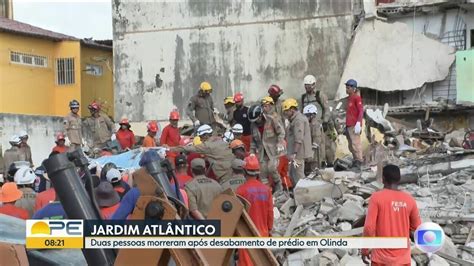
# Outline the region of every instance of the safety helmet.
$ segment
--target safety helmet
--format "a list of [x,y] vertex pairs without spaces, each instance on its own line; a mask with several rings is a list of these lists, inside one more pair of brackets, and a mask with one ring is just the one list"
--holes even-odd
[[266,96],[262,98],[261,103],[263,105],[268,104],[272,104],[273,106],[274,102],[273,98],[269,96]]
[[283,94],[283,90],[277,85],[271,85],[268,90],[268,92],[270,95],[279,96]]
[[259,172],[260,168],[259,161],[257,157],[253,154],[252,154],[244,158],[244,165],[243,167],[245,171],[249,174],[256,174]]
[[60,141],[61,140],[65,140],[65,136],[64,133],[60,132],[58,134],[57,132],[56,138],[56,142]]
[[34,172],[31,168],[23,166],[19,168],[14,175],[14,182],[19,185],[26,185],[34,183],[35,179],[36,181],[36,176]]
[[347,86],[354,87],[352,88],[357,88],[357,81],[353,79],[349,79],[345,84]]
[[316,83],[317,82],[317,78],[316,80],[315,76],[311,75],[308,75],[304,77],[304,85],[311,85]]
[[79,102],[78,101],[74,99],[75,100],[70,101],[69,104],[70,109],[77,108],[81,107],[80,106]]
[[262,109],[260,105],[252,105],[248,110],[248,118],[250,122],[255,122],[262,114]]
[[232,130],[231,128],[232,133],[237,134],[243,134],[243,126],[240,124],[235,124],[232,128]]
[[237,139],[233,140],[230,144],[230,148],[233,150],[238,148],[242,148],[245,149],[245,145],[244,144],[241,140]]
[[303,114],[308,115],[308,114],[312,114],[316,115],[317,113],[317,108],[316,106],[312,104],[308,104],[308,105],[304,107],[303,112]]
[[119,125],[125,125],[129,126],[130,124],[129,125],[129,120],[126,118],[122,118],[119,123]]
[[100,109],[100,105],[96,102],[94,101],[88,106],[89,110],[99,111]]
[[212,89],[212,87],[210,83],[208,82],[202,82],[200,85],[200,90],[206,92],[210,92]]
[[154,133],[158,132],[158,127],[157,122],[153,121],[150,121],[147,125],[147,130],[153,133]]
[[121,174],[119,170],[114,168],[111,168],[111,169],[107,171],[106,176],[107,181],[111,183],[115,183],[120,181],[122,178]]
[[229,143],[234,140],[234,134],[230,131],[228,131],[224,133],[224,135],[223,140],[228,143]]
[[243,94],[239,92],[240,93],[236,93],[233,98],[233,99],[235,103],[239,103],[243,101],[244,99],[244,98]]
[[20,139],[25,138],[29,137],[28,136],[28,132],[25,131],[27,130],[20,130],[22,131],[18,132],[18,137],[20,137]]
[[198,136],[197,136],[193,138],[193,146],[196,146],[202,144],[201,138]]
[[100,174],[101,180],[106,180],[107,178],[107,174],[109,171],[109,170],[113,169],[117,169],[117,167],[114,163],[110,162],[108,163],[106,163],[102,168]]
[[178,112],[176,111],[172,111],[171,113],[170,111],[169,119],[172,120],[179,120],[180,118],[180,116]]
[[224,101],[224,105],[229,104],[235,104],[234,99],[234,97],[233,96],[229,96],[225,98]]
[[290,98],[283,101],[282,106],[282,110],[284,111],[288,110],[292,107],[298,108],[298,104],[297,102],[294,98]]
[[201,137],[202,136],[206,134],[212,134],[213,132],[213,130],[209,125],[205,124],[203,125],[201,125],[197,130],[197,135]]
[[22,142],[19,136],[18,135],[14,135],[10,138],[9,143],[12,145],[18,145]]

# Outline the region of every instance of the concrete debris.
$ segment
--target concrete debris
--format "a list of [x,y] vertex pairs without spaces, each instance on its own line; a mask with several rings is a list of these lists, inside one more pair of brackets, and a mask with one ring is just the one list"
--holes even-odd
[[311,204],[315,202],[321,201],[323,197],[327,197],[340,198],[347,189],[345,185],[341,182],[334,182],[334,183],[321,180],[313,180],[303,179],[298,182],[294,189],[294,196],[297,203],[305,205]]
[[430,258],[429,264],[427,265],[432,266],[448,266],[450,265],[446,260],[435,254],[433,254]]
[[320,266],[327,266],[338,265],[339,263],[339,259],[337,255],[336,254],[326,250],[327,251],[324,251],[320,254],[319,263]]
[[361,258],[362,257],[356,256],[345,255],[345,256],[341,258],[339,262],[341,266],[365,266]]
[[363,216],[364,216],[365,212],[364,208],[360,205],[354,201],[348,200],[342,206],[338,211],[338,216],[339,214],[338,220],[345,221],[355,221],[359,219]]
[[346,222],[341,222],[343,223],[339,223],[337,227],[342,231],[348,231],[352,229],[352,225],[350,223]]
[[394,127],[391,125],[390,121],[386,120],[383,114],[382,110],[378,109],[367,108],[365,111],[366,117],[366,123],[370,124],[370,126],[376,128],[382,133],[390,132],[395,131]]
[[319,257],[318,255],[319,253],[318,249],[305,249],[288,255],[287,261],[286,261],[285,265],[291,266],[295,265],[299,266],[310,265],[317,265],[317,264]]

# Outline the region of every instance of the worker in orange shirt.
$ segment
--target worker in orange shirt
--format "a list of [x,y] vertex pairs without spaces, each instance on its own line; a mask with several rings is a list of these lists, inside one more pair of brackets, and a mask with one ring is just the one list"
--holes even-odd
[[57,133],[55,142],[57,146],[53,147],[52,152],[63,153],[67,152],[69,150],[69,146],[66,146],[65,143],[65,137],[64,133],[61,132]]
[[[173,110],[169,115],[169,121],[170,123],[163,129],[160,140],[160,145],[168,148],[170,147],[174,147],[179,146],[180,140],[181,140],[181,136],[179,131],[178,124],[180,117],[179,113],[175,110]],[[177,154],[178,153],[169,151],[166,154],[167,158],[173,166],[174,168],[175,160]]]
[[120,197],[118,193],[114,189],[111,183],[102,181],[95,189],[95,195],[103,218],[108,220],[118,208],[120,205]]
[[158,131],[158,125],[156,121],[150,121],[147,125],[148,134],[144,138],[142,147],[154,147],[158,146],[156,144],[155,137]]
[[0,201],[3,205],[0,208],[0,213],[3,214],[19,218],[24,220],[29,219],[29,215],[27,210],[19,207],[15,206],[16,201],[22,198],[23,192],[18,189],[16,183],[12,182],[8,182],[3,185],[0,190]]
[[126,118],[122,118],[119,124],[120,125],[120,129],[116,132],[116,138],[120,145],[122,149],[132,149],[135,144],[135,136],[132,130],[130,130],[131,126],[128,119]]
[[[246,181],[244,184],[237,188],[236,193],[249,201],[250,205],[248,212],[248,214],[258,230],[260,237],[269,237],[273,226],[273,219],[274,215],[273,210],[273,201],[271,189],[258,180],[260,169],[259,159],[253,154],[245,158],[243,167],[245,171]],[[243,249],[239,249],[239,256],[238,265],[253,265],[247,251]]]

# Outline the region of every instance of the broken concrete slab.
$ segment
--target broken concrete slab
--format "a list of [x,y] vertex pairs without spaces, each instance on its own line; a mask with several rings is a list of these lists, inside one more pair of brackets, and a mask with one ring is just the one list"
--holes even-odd
[[289,266],[298,265],[304,266],[305,265],[317,265],[317,255],[319,254],[319,250],[317,249],[306,249],[290,254],[288,257],[287,262]]
[[450,265],[446,260],[435,254],[433,254],[430,258],[429,264],[427,265],[432,266],[448,266]]
[[352,229],[352,225],[350,223],[346,222],[341,222],[343,223],[339,223],[337,226],[339,230],[340,229],[342,231],[348,231]]
[[347,191],[347,187],[341,182],[338,184],[320,180],[313,180],[301,179],[297,184],[294,189],[294,197],[298,204],[301,204],[305,206],[321,201],[325,197],[339,198],[342,197],[343,193]]
[[457,257],[457,249],[450,237],[449,237],[445,235],[445,239],[443,245],[443,247],[438,251],[440,252],[448,255],[453,257]]
[[319,259],[319,265],[322,266],[327,266],[338,265],[339,261],[339,259],[337,255],[336,254],[326,250],[321,253]]
[[338,211],[338,220],[343,221],[352,221],[352,222],[357,220],[364,216],[365,212],[364,208],[360,205],[353,201],[346,201]]
[[360,256],[353,256],[345,255],[345,256],[341,258],[339,262],[341,266],[364,266],[367,264],[363,263],[363,262]]

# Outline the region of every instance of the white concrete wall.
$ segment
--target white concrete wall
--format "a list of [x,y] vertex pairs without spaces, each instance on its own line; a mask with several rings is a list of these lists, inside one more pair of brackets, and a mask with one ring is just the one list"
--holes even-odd
[[125,116],[136,122],[155,119],[166,119],[170,109],[177,106],[182,113],[189,99],[196,91],[201,81],[208,80],[213,86],[213,98],[218,108],[223,111],[222,99],[238,91],[244,92],[247,99],[254,101],[265,95],[270,84],[278,84],[285,90],[285,97],[299,97],[304,91],[301,79],[307,74],[315,74],[320,80],[318,85],[332,97],[340,77],[351,37],[353,19],[351,1],[312,0],[224,1],[211,1],[143,2],[116,0],[113,4],[115,87],[115,118]]
[[0,143],[2,147],[2,152],[11,147],[9,143],[9,138],[22,130],[27,130],[29,137],[28,143],[31,147],[33,160],[35,167],[39,166],[43,160],[47,158],[55,145],[55,133],[63,130],[63,117],[45,116],[17,115],[18,114],[6,114],[2,113],[0,116]]

